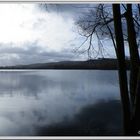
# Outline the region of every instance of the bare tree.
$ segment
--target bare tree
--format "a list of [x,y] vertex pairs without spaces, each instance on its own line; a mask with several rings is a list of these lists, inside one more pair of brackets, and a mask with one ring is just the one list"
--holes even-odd
[[[98,51],[96,56],[100,54],[102,57],[105,50],[103,46],[102,41],[105,38],[110,38],[112,41],[115,51],[116,51],[116,45],[114,37],[114,29],[113,24],[114,18],[113,20],[113,15],[111,7],[111,5],[97,4],[94,8],[89,10],[89,14],[87,14],[80,18],[76,23],[78,25],[79,33],[80,35],[85,37],[86,38],[84,42],[85,44],[88,40],[93,40],[92,38],[95,34],[98,39],[98,43],[99,41],[101,45],[98,45]],[[93,47],[92,42],[88,45],[87,51],[91,51],[95,49],[90,49]],[[121,15],[122,17],[125,15]],[[102,50],[102,55],[101,53]],[[102,45],[102,49],[101,47]],[[95,53],[94,51],[93,53]]]
[[[94,5],[93,9],[89,9],[89,13],[84,15],[81,17],[79,19],[76,23],[76,24],[78,27],[79,34],[84,37],[85,37],[85,41],[83,42],[81,46],[85,44],[87,41],[88,43],[91,37],[93,41],[93,36],[98,34],[98,38],[100,41],[101,44],[105,37],[106,38],[111,39],[115,50],[116,52],[116,44],[114,30],[114,21],[112,9],[111,5],[101,4],[99,4],[95,6]],[[128,42],[128,36],[127,31],[126,20],[125,20],[127,8],[126,7],[123,3],[121,6],[121,13],[123,36],[125,42]],[[135,11],[136,11],[132,18],[133,18],[136,30],[136,36],[137,42],[139,42],[138,47],[140,43],[140,18],[138,10],[138,5],[135,5]],[[91,51],[91,53],[89,54],[95,53],[100,54],[98,51],[98,53],[92,50],[95,50],[90,48],[92,48],[92,44],[91,42],[90,44],[85,51]],[[105,52],[106,51],[104,47],[101,48],[103,49],[97,49],[100,50],[104,50],[101,52]],[[100,47],[99,45],[98,47]],[[103,47],[103,44],[102,45]],[[117,52],[116,53],[117,55]]]
[[125,60],[124,43],[122,28],[121,17],[120,9],[120,5],[118,4],[113,4],[113,8],[114,22],[115,33],[116,43],[116,47],[118,63],[118,72],[119,76],[120,90],[121,97],[123,110],[124,122],[124,130],[126,135],[128,135],[130,132],[130,104],[128,91],[127,74]]
[[[88,16],[84,16],[84,18],[79,20],[80,21],[76,24],[80,27],[81,34],[87,38],[87,39],[92,37],[94,33],[95,34],[97,35],[99,40],[101,40],[107,37],[111,39],[113,43],[115,51],[116,51],[116,56],[118,60],[118,70],[119,78],[120,92],[122,103],[123,112],[124,120],[124,130],[126,135],[138,135],[138,131],[140,128],[140,122],[139,117],[140,119],[140,82],[139,61],[139,56],[138,45],[139,47],[140,21],[139,17],[140,13],[140,8],[139,4],[135,5],[135,9],[133,12],[132,6],[131,4],[123,5],[125,4],[119,5],[121,4],[113,4],[111,10],[106,10],[106,9],[105,5],[101,4],[100,4],[90,12]],[[125,63],[125,51],[126,43],[123,42],[128,42],[128,46],[130,51],[130,77],[129,88],[128,90],[127,69]],[[92,39],[88,47],[92,46]],[[93,18],[91,16],[92,14]],[[129,97],[130,94],[130,99]]]
[[[140,80],[139,55],[139,51],[138,48],[140,44],[140,5],[138,4],[133,5],[129,4],[115,4],[111,5],[99,4],[89,8],[89,13],[87,13],[82,17],[80,17],[76,24],[78,27],[78,31],[81,36],[85,37],[85,39],[81,45],[77,49],[77,50],[81,48],[85,43],[88,43],[87,48],[83,52],[83,53],[87,52],[89,60],[94,52],[94,57],[95,59],[97,56],[104,57],[105,50],[106,51],[102,42],[106,38],[112,41],[115,50],[118,63],[118,73],[119,77],[120,93],[121,99],[123,112],[124,126],[124,135],[138,135],[138,131],[140,130]],[[128,82],[127,76],[127,72],[125,56],[125,47],[129,47],[130,57],[130,82]],[[98,40],[98,50],[96,50],[93,44],[95,36]],[[83,6],[79,8],[84,8]],[[133,11],[134,5],[135,7]],[[125,44],[128,43],[128,45]]]

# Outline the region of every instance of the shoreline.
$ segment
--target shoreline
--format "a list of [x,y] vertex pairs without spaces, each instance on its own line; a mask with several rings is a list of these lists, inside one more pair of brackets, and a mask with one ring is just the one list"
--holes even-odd
[[[23,65],[7,66],[2,66],[1,65],[0,70],[22,70],[20,69],[25,70],[118,70],[117,61],[117,59],[95,59],[97,60],[80,61],[63,61],[57,62],[41,63],[33,64]],[[130,64],[129,60],[126,60],[126,66],[129,71],[130,65]]]

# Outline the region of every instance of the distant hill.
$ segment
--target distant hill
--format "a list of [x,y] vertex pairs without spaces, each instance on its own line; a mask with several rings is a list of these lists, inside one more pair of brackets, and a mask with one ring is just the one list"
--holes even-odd
[[[41,63],[25,65],[8,66],[6,66],[0,67],[0,69],[91,69],[108,70],[116,70],[117,68],[117,59],[109,59],[105,58],[107,59],[98,59],[83,61],[67,61],[55,62],[45,63]],[[129,67],[129,60],[126,61],[127,67],[128,69]]]

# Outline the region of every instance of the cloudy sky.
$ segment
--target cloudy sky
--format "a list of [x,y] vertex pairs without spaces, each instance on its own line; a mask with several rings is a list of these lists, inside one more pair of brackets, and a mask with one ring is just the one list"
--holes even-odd
[[[77,29],[75,22],[86,10],[82,8],[76,8],[80,5],[60,5],[58,6],[54,5],[47,5],[47,9],[44,9],[44,6],[39,6],[39,4],[2,4],[1,2],[0,7],[0,61],[0,65],[11,65],[22,64],[39,63],[55,61],[72,60],[87,60],[87,54],[75,53],[74,49],[78,48],[83,41],[83,37],[78,34]],[[94,46],[97,47],[97,42],[95,38]],[[111,48],[110,51],[114,51]]]

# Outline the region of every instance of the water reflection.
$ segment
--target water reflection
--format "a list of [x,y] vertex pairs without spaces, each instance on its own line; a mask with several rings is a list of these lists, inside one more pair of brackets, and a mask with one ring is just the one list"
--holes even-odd
[[[117,81],[117,72],[113,71],[92,71],[72,70],[68,71],[60,70],[48,70],[44,71],[32,71],[0,72],[0,125],[0,135],[51,135],[55,135],[56,130],[52,128],[53,132],[49,134],[51,128],[57,127],[61,126],[63,121],[66,122],[71,120],[71,122],[75,121],[76,116],[82,112],[83,108],[93,105],[95,109],[98,103],[102,100],[105,102],[111,100],[119,100],[119,91]],[[99,118],[96,113],[97,109],[92,116],[95,118]],[[99,111],[104,109],[104,113],[106,107],[102,106],[103,109],[100,108]],[[118,114],[120,114],[120,110],[118,108]],[[69,126],[69,123],[64,123],[68,126]],[[114,119],[110,117],[110,121]],[[63,131],[59,134],[62,135]],[[102,119],[98,122],[100,123]],[[74,126],[72,124],[71,128]],[[75,124],[78,126],[76,122]],[[120,125],[117,127],[121,127]]]
[[[96,104],[90,105],[86,107],[82,108],[80,112],[74,116],[74,118],[70,120],[66,118],[61,122],[55,124],[55,123],[45,127],[40,127],[37,129],[38,135],[58,136],[103,136],[122,135],[123,133],[122,119],[122,115],[120,111],[121,109],[120,102],[116,100],[104,101],[102,100]],[[116,113],[114,113],[114,109]]]

